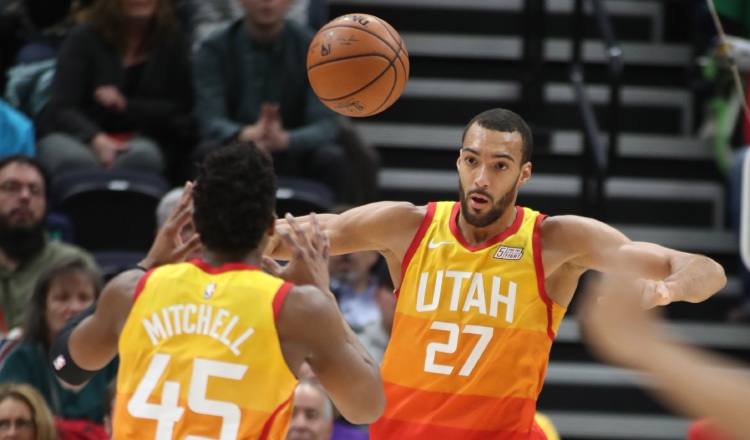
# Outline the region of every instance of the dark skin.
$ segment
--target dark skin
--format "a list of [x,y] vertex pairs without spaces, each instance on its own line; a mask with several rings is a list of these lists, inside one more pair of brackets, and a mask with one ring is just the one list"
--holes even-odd
[[[283,268],[272,262],[266,262],[266,266],[273,274],[298,284],[290,290],[280,310],[277,321],[277,329],[283,356],[290,370],[297,376],[301,363],[308,362],[332,400],[348,420],[356,424],[369,423],[377,419],[384,409],[385,401],[378,367],[340,315],[333,295],[328,290],[328,273],[327,264],[329,245],[327,236],[321,232],[313,215],[311,232],[307,233],[288,215],[287,220],[292,227],[291,232],[282,232],[281,238],[292,254],[291,262]],[[134,293],[143,271],[131,270],[116,277],[103,290],[95,313],[83,320],[72,333],[69,340],[69,349],[72,357],[81,368],[91,371],[101,369],[110,362],[117,353],[119,337],[130,310]],[[183,195],[164,227],[160,230],[148,255],[140,264],[144,267],[149,268],[172,262],[181,261],[201,243],[196,235],[184,242],[180,236],[183,226],[192,219],[192,184],[187,184]],[[262,252],[275,229],[271,223],[261,243],[256,249],[244,255],[228,254],[204,247],[204,259],[208,264],[216,267],[228,262],[241,262],[258,266],[262,264]],[[366,394],[369,399],[360,399]]]

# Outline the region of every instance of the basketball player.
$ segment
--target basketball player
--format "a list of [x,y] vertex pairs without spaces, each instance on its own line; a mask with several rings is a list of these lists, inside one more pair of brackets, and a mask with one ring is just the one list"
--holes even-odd
[[750,439],[750,419],[747,412],[750,407],[750,380],[747,366],[738,365],[733,361],[709,352],[670,340],[670,336],[662,329],[653,311],[643,310],[632,294],[639,286],[634,286],[630,280],[613,280],[603,276],[601,281],[588,284],[582,307],[583,315],[581,319],[584,338],[595,354],[605,361],[649,374],[649,389],[667,406],[690,418],[710,418],[710,422],[702,424],[704,429],[723,430],[712,434],[717,438]]
[[[354,423],[370,423],[379,417],[385,404],[378,367],[343,320],[328,287],[328,240],[313,224],[309,236],[298,227],[296,233],[283,233],[285,245],[292,249],[293,260],[279,272],[284,280],[259,271],[263,250],[274,231],[275,181],[270,156],[249,143],[239,141],[211,153],[201,167],[195,187],[188,186],[166,225],[159,232],[147,257],[140,264],[147,273],[134,269],[120,275],[105,287],[98,305],[60,336],[51,356],[60,378],[75,385],[84,381],[119,352],[120,359],[114,420],[115,439],[150,438],[283,439],[288,428],[298,368],[306,360],[343,415]],[[180,232],[191,216],[204,248],[204,259],[176,264],[199,244],[196,237],[182,243]]]
[[[371,427],[371,439],[536,439],[545,437],[533,422],[537,397],[541,391],[552,342],[581,275],[591,269],[639,276],[638,293],[645,308],[677,301],[702,302],[726,284],[722,267],[706,257],[676,251],[653,244],[633,242],[612,227],[592,219],[569,215],[550,217],[515,205],[519,187],[531,178],[532,133],[517,114],[500,108],[478,114],[466,127],[457,164],[459,179],[459,201],[416,206],[405,202],[380,202],[358,207],[338,215],[319,215],[320,228],[329,234],[333,254],[377,249],[386,257],[398,298],[392,336],[381,366],[387,402],[383,417]],[[289,257],[285,243],[275,240],[270,248],[275,259]],[[277,222],[277,229],[286,229],[284,220]]]

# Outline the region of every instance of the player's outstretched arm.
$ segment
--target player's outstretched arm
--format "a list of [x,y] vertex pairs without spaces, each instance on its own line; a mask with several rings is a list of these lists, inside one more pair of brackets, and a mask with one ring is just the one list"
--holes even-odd
[[303,361],[307,361],[335,405],[346,419],[355,424],[364,424],[373,422],[379,418],[385,408],[385,399],[381,377],[378,366],[340,314],[334,296],[329,292],[324,292],[313,286],[295,286],[287,296],[279,314],[277,326],[282,346],[298,346],[300,355],[292,361],[298,366]]
[[673,301],[701,302],[714,294],[726,284],[726,278],[723,267],[706,256],[682,252],[651,243],[633,242],[620,232],[612,227],[593,219],[575,216],[560,216],[547,219],[543,224],[543,247],[546,253],[556,256],[556,260],[550,263],[545,259],[545,270],[550,273],[563,264],[570,264],[586,270],[591,269],[606,273],[638,278],[644,305],[651,307],[668,304]]
[[98,301],[69,321],[54,343],[50,354],[54,370],[63,381],[75,385],[83,383],[111,361],[117,353],[119,335],[131,309],[134,293],[144,273],[142,269],[150,269],[166,263],[183,261],[187,255],[201,245],[197,235],[183,242],[179,234],[185,224],[192,219],[192,184],[188,183],[180,200],[176,205],[165,224],[159,231],[149,252],[139,265],[141,268],[132,269],[119,274],[105,286]]
[[729,433],[738,439],[750,439],[750,420],[747,416],[747,409],[750,405],[750,379],[748,366],[740,366],[729,360],[703,350],[670,340],[662,329],[652,310],[644,310],[635,292],[639,287],[632,281],[618,280],[614,282],[603,281],[589,286],[582,305],[582,315],[583,337],[595,354],[607,362],[631,368],[649,374],[653,384],[651,391],[666,404],[676,411],[693,418],[706,417],[714,419]]
[[307,228],[299,220],[287,214],[285,218],[290,229],[277,231],[291,256],[290,263],[282,267],[269,258],[264,258],[264,265],[273,274],[298,285],[292,288],[283,302],[277,320],[278,335],[288,366],[295,372],[303,361],[308,362],[333,402],[350,422],[359,424],[374,422],[381,414],[385,404],[382,382],[377,364],[367,352],[340,313],[335,299],[329,288],[328,260],[330,248],[329,235],[321,229],[320,215],[312,214],[305,219],[310,223]]
[[[340,214],[316,214],[322,232],[328,235],[331,248],[331,254],[335,255],[365,250],[373,250],[383,253],[408,247],[424,216],[426,208],[406,202],[383,201],[355,207]],[[267,255],[278,260],[289,260],[291,256],[290,249],[281,238],[281,233],[292,231],[286,218],[278,219],[275,226],[278,233],[273,236],[266,251]],[[311,216],[304,216],[294,218],[306,230],[311,229]]]

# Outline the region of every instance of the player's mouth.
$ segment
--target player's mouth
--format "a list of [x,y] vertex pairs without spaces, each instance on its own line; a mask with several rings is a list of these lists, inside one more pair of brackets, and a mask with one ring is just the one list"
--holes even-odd
[[477,210],[481,210],[485,208],[489,204],[489,200],[487,197],[477,194],[470,194],[469,199],[471,208]]

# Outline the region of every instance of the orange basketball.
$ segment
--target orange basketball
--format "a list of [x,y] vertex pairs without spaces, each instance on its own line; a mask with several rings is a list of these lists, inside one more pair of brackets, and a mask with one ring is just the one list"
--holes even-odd
[[409,60],[405,44],[397,32],[385,21],[372,15],[356,13],[338,17],[321,28],[314,38],[309,48],[307,60],[308,77],[314,92],[325,105],[334,111],[347,116],[362,117],[373,115],[383,111],[393,104],[401,95],[409,75]]

